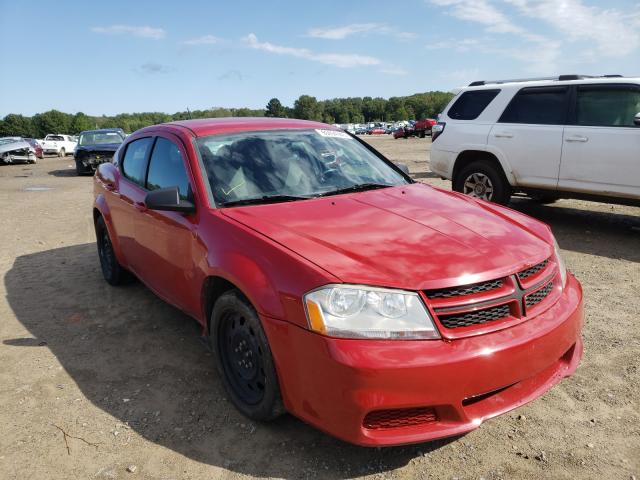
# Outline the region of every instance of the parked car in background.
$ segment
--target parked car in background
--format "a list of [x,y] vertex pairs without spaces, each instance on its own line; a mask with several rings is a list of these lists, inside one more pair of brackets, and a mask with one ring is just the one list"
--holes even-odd
[[291,119],[261,118],[228,118],[183,121],[143,128],[126,139],[112,162],[100,165],[94,179],[93,213],[100,265],[106,282],[117,286],[131,273],[167,301],[196,319],[210,342],[228,398],[245,415],[254,420],[271,420],[287,411],[330,434],[350,442],[371,446],[415,443],[460,434],[477,428],[483,421],[531,401],[574,372],[582,355],[581,329],[583,321],[582,290],[577,280],[565,267],[549,227],[519,212],[415,182],[397,166],[359,139],[327,124]]
[[35,154],[37,158],[42,159],[43,157],[43,150],[41,146],[36,139],[30,138],[24,138],[24,140],[28,142],[33,149]]
[[462,90],[445,109],[433,131],[430,168],[435,173],[452,180],[455,191],[506,205],[513,193],[521,193],[546,204],[560,198],[580,198],[636,205],[640,204],[640,79],[617,76],[592,77],[577,75],[564,75],[552,78],[511,81],[477,81]]
[[362,135],[367,134],[369,128],[362,126],[355,128],[355,134],[358,135]]
[[85,131],[81,132],[77,146],[74,153],[77,174],[82,175],[93,174],[98,165],[105,162],[111,161],[115,152],[125,139],[125,133],[121,128],[115,129],[105,129]]
[[406,126],[404,127],[400,127],[393,131],[393,137],[394,139],[403,138],[407,138],[413,135],[413,130],[410,126]]
[[60,157],[64,157],[68,154],[72,154],[77,144],[73,136],[61,134],[49,134],[40,142],[44,154],[55,154]]
[[386,133],[386,129],[383,127],[377,126],[369,129],[368,128],[367,134],[372,135],[379,135],[384,134]]
[[37,159],[34,148],[26,141],[20,137],[2,137],[0,140],[0,160],[5,163],[13,163],[17,162],[32,163],[36,163]]
[[431,134],[433,125],[437,124],[437,120],[428,118],[416,121],[413,127],[415,135],[421,138],[423,138],[428,135],[429,137]]

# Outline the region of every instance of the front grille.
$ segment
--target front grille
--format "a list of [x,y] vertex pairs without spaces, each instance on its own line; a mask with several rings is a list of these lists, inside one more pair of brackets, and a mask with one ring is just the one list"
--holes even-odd
[[425,291],[426,296],[433,299],[440,298],[449,298],[468,295],[490,291],[502,287],[503,283],[502,279],[498,279],[490,281],[483,282],[462,286],[430,290]]
[[446,315],[439,314],[438,317],[445,328],[455,328],[481,324],[501,319],[510,316],[510,310],[508,304],[504,304],[498,306],[467,312],[460,313],[456,314]]
[[368,429],[384,429],[404,427],[428,424],[437,421],[437,416],[433,408],[425,407],[420,407],[418,408],[398,409],[380,410],[371,412],[366,415],[363,421],[363,426]]
[[545,298],[547,297],[552,290],[553,286],[553,282],[550,282],[542,288],[531,294],[526,297],[525,302],[527,307],[531,307],[541,302]]
[[534,275],[544,269],[548,265],[549,261],[548,259],[540,263],[522,271],[517,273],[519,280],[525,280],[530,277]]

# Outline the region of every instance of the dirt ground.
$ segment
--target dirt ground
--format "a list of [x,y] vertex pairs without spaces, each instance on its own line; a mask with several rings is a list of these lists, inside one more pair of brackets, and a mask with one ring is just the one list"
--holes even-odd
[[[0,165],[0,426],[0,479],[114,479],[118,478],[183,479],[266,477],[348,479],[352,478],[567,479],[640,479],[640,209],[568,200],[544,207],[524,199],[515,201],[512,207],[551,224],[570,268],[583,283],[586,308],[584,359],[577,373],[531,404],[492,420],[465,436],[419,445],[382,449],[367,449],[348,445],[325,435],[288,415],[271,424],[256,424],[241,416],[227,401],[209,352],[203,347],[195,322],[157,298],[139,283],[121,288],[108,287],[100,274],[91,217],[92,178],[74,176],[73,160],[49,157],[34,165]],[[386,136],[367,139],[395,161],[407,163],[416,179],[450,188],[428,171],[429,139],[394,140]]]

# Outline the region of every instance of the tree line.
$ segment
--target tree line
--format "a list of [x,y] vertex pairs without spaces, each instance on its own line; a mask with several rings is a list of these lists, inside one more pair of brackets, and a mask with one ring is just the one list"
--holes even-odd
[[129,133],[150,125],[192,118],[204,118],[261,116],[294,118],[321,121],[327,123],[364,123],[380,121],[390,122],[413,119],[433,118],[442,110],[454,95],[447,92],[433,91],[408,96],[385,99],[380,97],[356,97],[319,100],[312,96],[302,95],[295,101],[293,107],[284,106],[277,98],[272,98],[264,109],[236,108],[214,108],[210,109],[178,112],[171,114],[156,112],[124,113],[113,116],[92,116],[82,113],[70,114],[54,110],[36,114],[31,117],[15,114],[7,114],[0,122],[0,136],[16,136],[41,138],[50,133],[60,133],[77,134],[84,130],[103,128],[120,128]]

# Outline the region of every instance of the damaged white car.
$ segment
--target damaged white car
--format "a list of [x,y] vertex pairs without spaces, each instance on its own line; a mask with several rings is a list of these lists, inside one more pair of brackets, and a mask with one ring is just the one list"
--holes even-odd
[[0,139],[0,160],[5,163],[23,162],[30,163],[36,163],[37,159],[35,151],[31,145],[23,139],[19,137],[4,137]]

